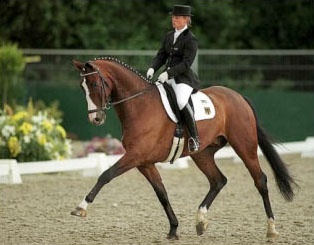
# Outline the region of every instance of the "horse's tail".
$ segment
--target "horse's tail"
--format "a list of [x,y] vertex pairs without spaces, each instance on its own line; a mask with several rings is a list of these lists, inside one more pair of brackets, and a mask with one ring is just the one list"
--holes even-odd
[[292,185],[297,186],[296,182],[290,174],[288,169],[286,165],[280,157],[278,153],[272,144],[270,138],[265,131],[261,126],[258,121],[255,111],[252,104],[248,99],[244,97],[244,98],[252,109],[256,120],[258,143],[263,153],[270,165],[273,171],[276,181],[278,187],[283,197],[288,201],[292,201],[294,196]]

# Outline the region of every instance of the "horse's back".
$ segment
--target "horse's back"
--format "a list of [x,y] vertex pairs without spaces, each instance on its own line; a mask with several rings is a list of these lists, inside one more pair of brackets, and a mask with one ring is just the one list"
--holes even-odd
[[200,90],[204,93],[211,98],[215,106],[222,104],[226,106],[236,107],[236,108],[240,109],[239,106],[242,107],[248,108],[251,110],[250,106],[241,94],[234,90],[226,87],[220,86],[213,86]]
[[223,86],[210,86],[212,87],[205,88],[200,91],[206,94],[211,97],[215,97],[220,98],[218,97],[225,98],[226,96],[231,97],[242,97],[239,93],[234,90],[231,89]]

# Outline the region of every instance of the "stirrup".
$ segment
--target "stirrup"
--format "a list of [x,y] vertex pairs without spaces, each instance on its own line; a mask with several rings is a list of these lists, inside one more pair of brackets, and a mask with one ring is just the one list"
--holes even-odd
[[190,153],[195,152],[199,150],[200,146],[199,142],[197,138],[190,137],[188,141],[188,148]]

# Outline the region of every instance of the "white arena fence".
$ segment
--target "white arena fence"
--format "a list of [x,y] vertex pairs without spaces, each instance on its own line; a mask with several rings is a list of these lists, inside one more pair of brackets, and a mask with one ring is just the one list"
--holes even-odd
[[[103,153],[90,153],[87,157],[81,158],[58,161],[43,161],[37,162],[17,163],[17,161],[13,159],[0,159],[0,184],[18,184],[22,183],[21,175],[31,174],[60,172],[71,171],[80,171],[83,176],[97,176],[114,164],[123,155],[107,155]],[[291,154],[300,154],[302,158],[307,157],[314,158],[314,137],[308,137],[305,141],[284,143],[279,145],[275,144],[274,146],[280,155]],[[230,146],[226,146],[215,154],[215,159],[231,159],[235,162],[240,162],[241,160]],[[159,168],[172,169],[179,169],[188,168],[189,157],[185,157],[177,160],[172,165],[168,163],[158,163]],[[257,154],[262,155],[260,148]]]

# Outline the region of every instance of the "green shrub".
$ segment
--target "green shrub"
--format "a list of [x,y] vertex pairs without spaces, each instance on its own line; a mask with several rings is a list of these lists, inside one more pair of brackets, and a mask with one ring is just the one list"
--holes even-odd
[[15,44],[6,44],[0,46],[0,95],[2,106],[6,104],[13,104],[23,100],[25,93],[25,85],[22,79],[22,73],[25,67],[25,62],[22,51],[19,50]]

